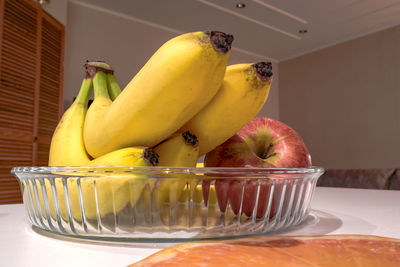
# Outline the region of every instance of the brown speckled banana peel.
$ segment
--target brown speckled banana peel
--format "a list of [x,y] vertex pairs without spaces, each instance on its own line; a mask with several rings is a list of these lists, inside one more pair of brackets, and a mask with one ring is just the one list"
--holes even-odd
[[95,127],[85,128],[85,136],[90,136],[90,139],[85,139],[86,150],[93,157],[97,157],[114,150],[125,147],[138,145],[152,147],[167,138],[181,127],[207,104],[216,93],[222,83],[233,39],[231,35],[213,31],[208,33],[202,32],[187,33],[174,38],[165,43],[149,60],[145,65],[124,89],[111,105],[101,121]]

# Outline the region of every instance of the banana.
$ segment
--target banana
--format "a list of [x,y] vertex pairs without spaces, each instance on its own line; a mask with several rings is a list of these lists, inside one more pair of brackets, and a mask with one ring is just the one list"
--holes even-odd
[[88,103],[93,87],[93,76],[87,72],[86,77],[83,81],[77,97],[71,106],[65,111],[53,134],[50,147],[49,158],[49,166],[81,166],[90,161],[90,158],[85,149],[83,137],[83,130],[84,122],[88,107]]
[[267,100],[272,80],[272,63],[260,62],[255,64],[239,64],[228,66],[221,87],[215,96],[204,108],[185,124],[178,132],[181,132],[189,130],[195,134],[199,140],[200,149],[199,156],[203,155],[210,151],[236,133],[254,117],[255,117]]
[[[86,217],[90,220],[96,220],[98,211],[101,218],[109,214],[118,213],[128,205],[134,207],[144,188],[147,182],[147,176],[129,173],[106,173],[112,171],[112,168],[101,168],[102,173],[100,177],[86,177],[80,181],[82,193],[83,206]],[[104,155],[91,161],[87,166],[105,166],[109,167],[128,166],[156,166],[158,163],[158,155],[152,148],[138,147],[130,147],[117,150]],[[70,178],[69,193],[69,199],[75,220],[81,221],[81,211],[79,197],[79,191],[75,179]]]
[[[138,199],[147,181],[147,177],[135,174],[114,173],[112,168],[101,168],[101,178],[96,177],[96,173],[90,174],[90,176],[85,172],[81,174],[75,173],[84,177],[84,179],[69,177],[66,181],[71,212],[73,218],[78,221],[82,221],[82,214],[79,195],[79,185],[82,195],[82,199],[84,211],[87,218],[92,220],[97,218],[97,208],[101,217],[114,212],[118,212],[129,204],[133,207]],[[104,155],[85,164],[90,167],[97,167],[101,166],[112,167],[155,166],[158,164],[158,155],[152,148],[138,147],[130,147],[117,150]],[[68,213],[62,178],[55,178],[55,187],[57,194],[57,201],[61,217],[64,221],[68,221]],[[56,219],[56,214],[50,181],[45,178],[44,185],[48,199],[50,215],[54,219]],[[42,211],[45,210],[43,199],[42,188],[38,180],[36,180],[36,184]],[[92,171],[89,167],[87,170]]]
[[85,139],[86,148],[89,154],[95,158],[114,150],[125,147],[138,145],[152,147],[174,133],[205,106],[216,93],[222,82],[230,52],[233,36],[220,32],[213,31],[208,33],[198,32],[183,34],[168,41],[163,45],[157,51],[134,77],[110,106],[101,121],[97,122],[95,127],[85,127],[83,135],[91,137]]
[[[172,167],[195,167],[197,162],[199,149],[198,148],[198,143],[197,138],[188,131],[181,134],[175,135],[155,147],[154,149],[159,155],[159,166]],[[160,210],[161,218],[168,226],[169,211],[175,207],[184,190],[187,182],[191,183],[195,181],[191,174],[176,174],[165,174],[156,184],[153,190],[152,195],[155,209]]]
[[[49,166],[79,166],[87,164],[91,160],[84,147],[83,132],[83,126],[88,107],[88,103],[93,87],[93,76],[91,72],[86,72],[86,76],[82,82],[80,90],[75,100],[69,108],[65,111],[53,134],[51,141],[49,155]],[[38,194],[41,211],[44,215],[45,210],[43,190],[46,190],[49,203],[50,212],[53,218],[56,218],[51,187],[49,180],[45,179],[45,183],[41,184],[37,178],[35,183],[30,180],[30,189],[33,193],[35,188]],[[57,187],[57,192],[61,192],[62,196],[59,204],[65,207],[65,202],[64,193],[61,188]],[[35,198],[33,199],[35,208],[36,215],[39,216]]]
[[94,99],[88,110],[85,118],[83,134],[85,146],[87,149],[87,143],[89,143],[92,137],[90,134],[98,129],[98,126],[104,118],[105,113],[107,112],[112,103],[112,101],[109,95],[109,91],[107,79],[108,75],[112,75],[113,71],[109,65],[104,62],[94,61],[90,61],[85,64],[87,71],[91,73],[93,77]]
[[158,145],[154,147],[155,152],[157,152],[159,156],[159,166],[178,167],[195,167],[197,163],[198,155],[199,150],[197,137],[188,131],[178,134],[173,136]]

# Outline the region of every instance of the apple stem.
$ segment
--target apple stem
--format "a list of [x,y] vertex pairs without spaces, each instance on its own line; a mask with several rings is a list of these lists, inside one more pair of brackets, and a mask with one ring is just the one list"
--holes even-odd
[[270,154],[271,150],[273,146],[273,145],[274,144],[270,143],[267,148],[260,156],[262,159],[266,159],[268,158],[276,155],[276,153],[274,153]]

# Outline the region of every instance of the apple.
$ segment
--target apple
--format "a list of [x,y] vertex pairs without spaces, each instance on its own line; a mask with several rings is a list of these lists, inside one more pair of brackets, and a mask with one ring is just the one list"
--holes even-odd
[[253,167],[276,168],[306,168],[312,166],[310,154],[300,135],[293,129],[282,122],[265,117],[256,117],[244,127],[236,134],[222,144],[206,155],[204,164],[208,167]]
[[[210,152],[206,154],[204,161],[205,167],[251,167],[274,168],[306,168],[312,166],[311,157],[309,152],[301,136],[292,128],[282,122],[265,117],[256,117],[236,134]],[[242,212],[251,217],[255,206],[258,181],[250,180],[241,180],[223,179],[216,182],[215,186],[221,211],[225,212],[228,200],[235,214],[239,213],[242,193],[243,190],[243,199]],[[256,217],[260,218],[264,216],[271,186],[271,181],[262,181],[260,187],[259,198]],[[276,180],[275,189],[275,195],[279,195],[279,191],[282,190],[283,185]],[[276,207],[274,197],[270,213],[271,218],[275,213]],[[289,182],[287,186],[288,193],[291,189],[291,183]],[[204,196],[206,197],[207,193],[207,188],[205,188]]]

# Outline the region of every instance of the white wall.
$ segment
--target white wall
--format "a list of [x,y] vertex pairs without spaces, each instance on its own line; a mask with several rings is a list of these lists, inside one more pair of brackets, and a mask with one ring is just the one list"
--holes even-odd
[[280,116],[282,120],[295,128],[303,137],[310,150],[315,165],[321,165],[327,168],[385,168],[400,167],[400,26],[392,28],[308,54],[294,59],[279,63],[280,79],[279,89],[280,93]]
[[[110,64],[115,70],[115,75],[122,88],[129,82],[151,56],[163,43],[179,34],[178,30],[170,29],[163,26],[136,19],[76,2],[68,2],[68,9],[65,50],[64,107],[68,107],[78,92],[84,73],[83,65],[86,60],[104,60]],[[274,79],[272,89],[267,103],[259,115],[268,115],[275,118],[279,117],[278,100],[278,75],[277,64],[273,64]],[[229,64],[249,62],[257,62],[265,60],[260,58],[255,57],[245,51],[232,50]]]

